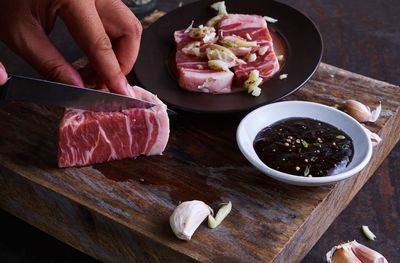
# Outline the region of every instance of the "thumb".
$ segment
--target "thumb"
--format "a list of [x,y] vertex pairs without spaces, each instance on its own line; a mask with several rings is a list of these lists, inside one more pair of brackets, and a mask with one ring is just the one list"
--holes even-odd
[[0,61],[0,86],[5,84],[7,80],[8,76],[7,77],[7,73],[2,63]]

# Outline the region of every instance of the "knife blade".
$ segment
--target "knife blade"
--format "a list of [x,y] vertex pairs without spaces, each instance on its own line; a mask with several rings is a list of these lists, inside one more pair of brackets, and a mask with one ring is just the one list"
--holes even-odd
[[[0,100],[4,102],[21,101],[34,103],[43,105],[69,108],[73,108],[101,112],[112,112],[130,108],[149,108],[155,106],[155,104],[141,100],[121,95],[92,89],[76,87],[71,85],[33,78],[14,75],[9,75],[9,78],[5,85],[0,87]],[[169,112],[175,113],[169,110]]]

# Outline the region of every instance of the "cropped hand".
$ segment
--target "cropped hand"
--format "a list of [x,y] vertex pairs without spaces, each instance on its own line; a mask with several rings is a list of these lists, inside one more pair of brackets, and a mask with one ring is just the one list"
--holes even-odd
[[[0,0],[0,39],[14,51],[25,59],[47,79],[79,86],[83,86],[89,82],[94,83],[99,87],[106,87],[114,92],[127,95],[127,81],[125,75],[130,72],[137,57],[142,29],[140,23],[128,8],[119,0]],[[84,70],[85,74],[79,74],[57,49],[49,39],[47,35],[52,29],[57,15],[63,20],[73,38],[89,59],[89,67]]]
[[8,76],[7,78],[7,74],[5,69],[2,63],[0,61],[0,86],[4,85],[6,83]]

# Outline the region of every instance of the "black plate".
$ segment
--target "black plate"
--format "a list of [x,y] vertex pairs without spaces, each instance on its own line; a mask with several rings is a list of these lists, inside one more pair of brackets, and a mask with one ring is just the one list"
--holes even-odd
[[[176,108],[193,112],[216,113],[232,112],[248,110],[279,100],[300,88],[315,72],[321,60],[323,48],[322,38],[314,23],[306,16],[292,7],[275,1],[247,0],[233,0],[225,1],[228,13],[235,13],[265,15],[278,19],[277,24],[268,23],[268,27],[275,37],[282,40],[285,46],[285,63],[277,74],[262,85],[262,94],[258,97],[251,96],[244,91],[227,94],[212,94],[189,92],[179,87],[174,72],[173,54],[175,47],[173,36],[175,30],[184,29],[194,20],[196,26],[205,22],[217,14],[210,6],[215,0],[206,0],[193,3],[170,12],[151,25],[144,33],[139,56],[134,69],[135,74],[137,79],[144,88],[155,94],[169,106]],[[279,74],[288,74],[288,78],[284,80],[279,79]]]

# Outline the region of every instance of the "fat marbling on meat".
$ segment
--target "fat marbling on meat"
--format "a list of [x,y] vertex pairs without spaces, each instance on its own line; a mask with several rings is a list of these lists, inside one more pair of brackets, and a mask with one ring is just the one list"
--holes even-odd
[[[217,71],[213,70],[208,67],[208,60],[205,55],[197,56],[185,53],[182,49],[187,45],[196,41],[189,36],[189,33],[184,30],[179,30],[174,33],[174,37],[177,49],[175,59],[177,71],[179,86],[187,90],[195,92],[216,93],[230,93],[234,74],[230,71]],[[209,44],[202,44],[199,49],[201,53],[204,53]]]
[[82,166],[127,158],[132,158],[141,155],[161,155],[165,148],[169,138],[169,119],[166,110],[166,105],[161,102],[156,96],[145,90],[137,86],[129,87],[131,96],[140,99],[154,103],[156,106],[147,109],[135,108],[124,110],[120,112],[95,112],[72,109],[67,109],[61,121],[59,128],[59,138],[58,161],[59,167]]
[[183,30],[175,31],[174,36],[176,47],[176,54],[175,59],[178,78],[179,86],[186,90],[198,92],[221,93],[230,93],[234,79],[235,86],[242,87],[249,74],[253,70],[258,70],[261,78],[265,81],[274,75],[279,69],[279,63],[273,48],[273,44],[271,36],[267,27],[267,23],[263,17],[256,15],[234,14],[228,14],[219,21],[216,26],[217,34],[217,44],[230,37],[237,37],[246,41],[256,42],[256,47],[234,46],[228,48],[238,57],[244,59],[251,54],[255,59],[246,63],[241,63],[230,70],[214,70],[208,67],[208,59],[205,52],[210,43],[202,43],[198,45],[199,51],[196,55],[184,53],[184,48],[198,40],[191,38],[188,30]]
[[[237,36],[250,41],[256,41],[259,48],[255,53],[257,57],[254,61],[234,67],[233,69],[235,76],[235,84],[241,86],[248,77],[249,72],[255,69],[259,71],[261,77],[264,81],[272,77],[279,69],[279,63],[273,47],[273,42],[265,20],[263,17],[256,15],[234,14],[229,14],[218,23],[218,36],[222,39],[231,36]],[[261,49],[266,51],[263,53],[258,51]]]

